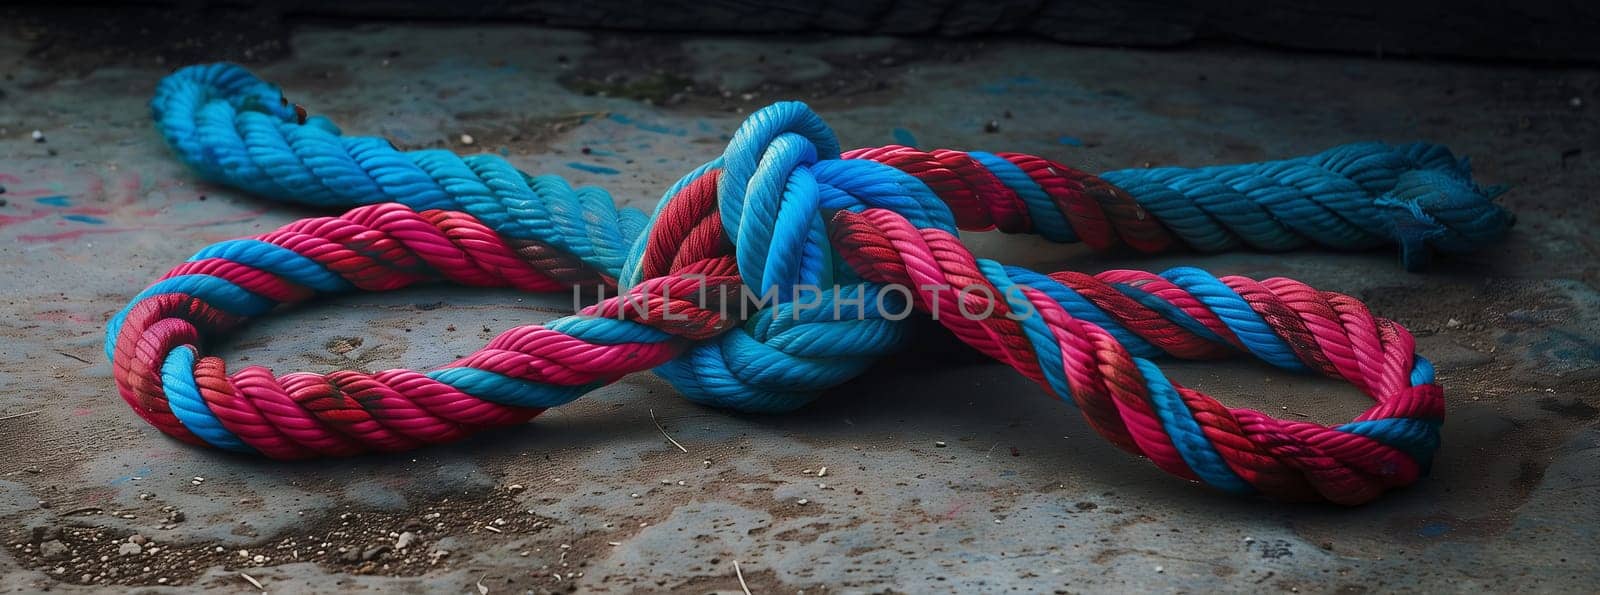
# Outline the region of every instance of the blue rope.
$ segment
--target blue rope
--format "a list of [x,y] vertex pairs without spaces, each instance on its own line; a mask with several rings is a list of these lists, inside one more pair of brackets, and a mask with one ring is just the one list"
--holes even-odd
[[1170,167],[1111,171],[1101,177],[1128,192],[1147,210],[1196,250],[1211,252],[1247,247],[1278,251],[1313,245],[1339,249],[1364,249],[1395,241],[1402,246],[1402,262],[1409,271],[1425,267],[1432,252],[1465,253],[1502,237],[1515,220],[1511,213],[1491,201],[1505,189],[1498,187],[1480,187],[1472,182],[1469,161],[1456,159],[1442,146],[1424,143],[1393,146],[1373,142],[1344,145],[1312,156],[1280,161],[1187,169]]
[[[396,201],[416,209],[454,209],[473,213],[504,236],[542,241],[573,254],[596,269],[616,278],[631,251],[637,252],[647,216],[634,209],[616,209],[603,189],[573,188],[557,176],[529,176],[496,155],[459,156],[443,150],[402,152],[380,138],[342,136],[338,127],[322,116],[301,118],[277,88],[236,65],[221,63],[184,68],[163,80],[151,105],[159,130],[180,157],[206,179],[277,199],[330,207]],[[1337,249],[1365,249],[1392,242],[1400,244],[1407,270],[1423,268],[1433,252],[1464,253],[1502,237],[1515,218],[1491,200],[1504,189],[1474,185],[1469,164],[1438,145],[1422,143],[1396,145],[1368,142],[1340,146],[1315,155],[1279,161],[1184,169],[1171,167],[1111,171],[1101,177],[1123,189],[1193,249],[1211,252],[1247,247],[1278,252],[1313,245]],[[745,279],[764,282],[770,274],[779,286],[828,281],[827,277],[795,277],[820,270],[806,266],[753,269],[753,254],[775,241],[808,255],[807,265],[822,257],[820,226],[794,237],[766,237],[794,226],[739,226],[746,216],[769,222],[785,214],[743,197],[788,188],[790,179],[753,178],[763,160],[814,165],[815,176],[856,160],[838,160],[840,146],[825,124],[801,103],[783,103],[754,114],[717,165],[727,172],[718,185],[725,228],[754,235],[735,239]],[[1056,241],[1077,241],[1076,234],[1041,189],[1009,161],[988,153],[970,154],[1020,195],[1041,235]],[[820,196],[872,195],[857,187]],[[773,167],[767,171],[790,173],[794,167]],[[638,279],[624,274],[624,286]]]

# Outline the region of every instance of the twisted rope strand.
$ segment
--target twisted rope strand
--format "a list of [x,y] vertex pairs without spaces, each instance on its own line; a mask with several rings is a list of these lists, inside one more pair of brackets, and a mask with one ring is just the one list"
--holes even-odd
[[[894,145],[850,151],[843,158],[875,161],[905,171],[944,200],[962,229],[1034,233],[1058,242],[1080,241],[1098,250],[1123,244],[1142,252],[1164,251],[1180,243],[1207,253],[1247,247],[1278,251],[1310,246],[1354,250],[1399,242],[1407,269],[1425,266],[1432,252],[1462,253],[1498,239],[1513,222],[1511,214],[1491,201],[1502,189],[1474,185],[1468,164],[1439,145],[1355,143],[1299,159],[1190,169],[1165,167],[1114,171],[1094,176],[1039,157],[1024,154],[918,150]],[[207,179],[282,200],[339,208],[394,200],[420,210],[439,209],[473,212],[493,230],[513,237],[542,241],[613,277],[644,225],[643,212],[614,208],[608,194],[597,188],[573,189],[557,176],[529,176],[494,154],[461,157],[441,150],[402,152],[381,138],[344,136],[332,122],[289,103],[277,87],[230,63],[189,66],[163,79],[151,104],[158,128],[180,159]],[[789,155],[786,159],[828,160],[842,157],[830,131],[812,113],[791,150],[821,149],[808,157]],[[737,178],[755,169],[761,154],[750,150],[780,139],[753,137],[726,157]],[[751,117],[795,118],[795,110],[783,108],[759,111]],[[740,204],[740,189],[730,186],[718,189]],[[737,229],[738,214],[724,212],[730,229]]]
[[[485,427],[517,424],[635,371],[653,368],[693,401],[751,411],[792,410],[906,345],[905,307],[931,313],[957,336],[1081,408],[1090,426],[1119,447],[1148,458],[1164,471],[1235,493],[1358,504],[1422,475],[1436,448],[1444,401],[1403,327],[1372,315],[1357,300],[1282,279],[1217,278],[1196,269],[1041,274],[972,257],[956,236],[956,228],[1038,233],[1053,240],[1160,250],[1204,226],[1171,221],[1115,180],[1129,175],[1092,176],[1034,156],[885,147],[841,153],[828,126],[800,103],[777,104],[757,112],[734,134],[725,153],[670,187],[653,216],[615,207],[599,189],[573,189],[554,176],[528,177],[496,157],[398,151],[381,140],[343,137],[325,119],[305,119],[269,86],[234,66],[188,68],[165,80],[154,104],[168,142],[205,177],[266,194],[328,205],[372,202],[341,215],[301,220],[257,237],[208,246],[134,298],[109,324],[106,347],[121,395],[151,425],[187,442],[287,459],[399,450],[460,438]],[[509,329],[477,352],[434,370],[273,374],[260,366],[229,373],[221,359],[203,354],[202,341],[279,307],[335,292],[392,290],[435,281],[546,291],[579,285],[621,286],[622,293],[565,319]],[[1195,211],[1299,213],[1289,227],[1315,229],[1313,236],[1354,245],[1377,237],[1340,209],[1356,209],[1373,221],[1400,177],[1444,177],[1448,153],[1412,148],[1386,150],[1392,157],[1339,149],[1310,159],[1195,171],[1253,189]],[[1314,372],[1351,382],[1378,402],[1351,423],[1328,427],[1233,408],[1167,380],[1150,357],[1217,358],[1243,352],[1287,370]],[[727,307],[745,292],[761,293],[755,312]],[[1184,186],[1203,176],[1160,171],[1164,183]],[[1419,201],[1396,207],[1430,217]],[[1468,236],[1439,232],[1441,246]],[[1348,182],[1314,181],[1321,171]],[[1300,199],[1327,206],[1308,212]]]
[[[1347,295],[1317,291],[1287,279],[1216,278],[1195,269],[1175,269],[1159,275],[1138,271],[1111,271],[1093,276],[1077,274],[1031,275],[1019,282],[1027,272],[973,257],[955,236],[941,230],[919,229],[891,210],[871,209],[861,213],[839,212],[830,228],[843,256],[870,282],[922,288],[914,303],[920,311],[932,313],[940,302],[967,312],[994,312],[980,318],[945,314],[937,319],[968,344],[1012,366],[1062,399],[1074,399],[1094,429],[1121,448],[1147,457],[1169,473],[1235,492],[1259,490],[1281,498],[1305,498],[1307,486],[1325,499],[1346,504],[1367,501],[1388,488],[1412,482],[1422,469],[1404,448],[1435,449],[1444,403],[1426,362],[1413,355],[1411,335],[1394,322],[1374,317]],[[1110,332],[1071,315],[1072,294],[1048,291],[1055,282],[1079,294],[1106,287],[1153,296],[1194,319],[1209,318],[1234,331],[1259,321],[1261,333],[1223,337],[1204,329],[1195,333],[1167,318],[1158,318],[1168,331],[1224,348],[1248,350],[1279,367],[1311,369],[1352,382],[1378,403],[1357,420],[1415,426],[1403,447],[1372,439],[1354,424],[1332,427],[1276,420],[1258,412],[1226,408],[1212,398],[1168,381],[1151,361],[1137,356]],[[1135,317],[1149,324],[1148,311],[1127,312],[1114,305],[1101,311],[1123,325]]]
[[[1294,344],[1297,360],[1263,358],[1281,367],[1303,366],[1352,382],[1380,402],[1359,421],[1381,420],[1417,426],[1406,447],[1432,452],[1443,402],[1423,360],[1412,358],[1410,336],[1391,322],[1374,318],[1352,299],[1281,279],[1214,278],[1189,268],[1158,275],[1135,271],[1043,276],[976,259],[946,230],[919,229],[892,211],[871,208],[860,214],[841,212],[829,227],[844,256],[869,282],[925,288],[914,303],[924,312],[946,303],[943,322],[968,343],[1011,365],[1058,396],[1076,401],[1094,429],[1125,450],[1149,457],[1165,471],[1233,491],[1304,500],[1313,493],[1334,502],[1363,502],[1384,489],[1413,481],[1421,467],[1400,451],[1361,434],[1367,426],[1329,428],[1276,420],[1255,412],[1227,409],[1206,396],[1165,381],[1153,364],[1133,352],[1160,356],[1154,342],[1129,350],[1129,327],[1165,328],[1171,346],[1209,343],[1221,351],[1246,350],[1252,345],[1209,331],[1204,322],[1179,324],[1154,312],[1235,328],[1243,315],[1194,297],[1219,284],[1235,289],[1250,309],[1271,322],[1255,345],[1275,339]],[[641,309],[622,296],[603,301],[579,317],[510,329],[478,351],[428,374],[399,370],[275,376],[256,366],[227,377],[221,358],[198,357],[200,337],[235,326],[246,317],[211,304],[239,304],[237,289],[246,286],[296,302],[315,295],[297,280],[265,271],[270,265],[211,258],[179,265],[112,327],[118,384],[134,409],[165,432],[192,442],[287,459],[398,450],[460,438],[480,428],[517,424],[624,375],[668,362],[687,345],[680,339],[707,339],[728,329],[720,314],[688,298],[704,287],[696,275],[719,279],[718,289],[738,288],[732,257],[709,255],[633,290],[647,304]],[[395,230],[412,230],[419,219],[471,223],[464,213],[416,213],[398,204],[361,206],[345,216],[298,221],[261,237],[296,238],[283,231],[298,228],[381,246]],[[415,253],[397,250],[340,276],[347,280],[378,277],[369,271],[399,271]],[[193,272],[198,262],[230,283],[196,283],[187,295],[158,288]],[[386,291],[434,277],[416,270],[366,288]],[[1143,292],[1158,308],[1130,308],[1118,297]],[[1072,316],[1074,310],[1108,319],[1111,332]],[[347,231],[359,220],[377,225],[356,235]],[[1005,315],[1026,308],[1039,314],[1015,321]],[[994,310],[976,321],[959,314]],[[496,253],[471,244],[470,255]],[[1197,353],[1193,348],[1172,347],[1167,353]],[[786,319],[774,313],[766,324]]]
[[[376,373],[341,371],[323,375],[299,373],[276,377],[262,367],[248,367],[229,378],[220,358],[199,356],[201,339],[230,329],[277,306],[307,300],[321,293],[350,290],[389,291],[432,280],[543,291],[559,287],[468,213],[414,210],[389,202],[357,208],[343,216],[300,220],[257,238],[215,244],[165,275],[110,321],[106,344],[121,394],[142,417],[165,432],[186,441],[281,458],[348,455],[371,450],[391,451],[459,438],[479,428],[516,424],[624,375],[662,364],[683,348],[683,340],[714,335],[724,323],[718,314],[695,306],[688,289],[662,290],[661,281],[636,288],[637,307],[618,307],[628,297],[619,295],[590,309],[588,317],[508,330],[477,352],[424,375],[399,369]],[[704,277],[695,286],[737,286],[730,258],[682,267],[685,274]],[[649,329],[625,322],[631,317],[674,322]]]

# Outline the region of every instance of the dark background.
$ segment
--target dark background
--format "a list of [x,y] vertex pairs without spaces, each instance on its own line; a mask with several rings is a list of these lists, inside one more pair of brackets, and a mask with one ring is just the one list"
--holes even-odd
[[[555,26],[640,31],[725,32],[821,32],[954,36],[1036,36],[1072,43],[1137,47],[1171,47],[1195,42],[1221,40],[1284,48],[1362,53],[1381,56],[1399,55],[1552,61],[1600,62],[1600,2],[1568,0],[1418,2],[1385,0],[1128,0],[831,0],[811,2],[800,0],[487,0],[482,2],[423,0],[287,0],[221,1],[175,0],[111,4],[74,2],[26,3],[3,12],[11,21],[53,13],[62,18],[126,20],[143,16],[204,38],[205,29],[243,23],[265,35],[289,19],[409,19],[530,22]],[[169,37],[177,31],[150,30],[146,36]]]

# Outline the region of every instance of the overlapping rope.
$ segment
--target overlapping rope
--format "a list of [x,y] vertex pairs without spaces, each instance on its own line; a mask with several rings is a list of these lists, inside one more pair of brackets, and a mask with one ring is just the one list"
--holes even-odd
[[[137,296],[109,325],[106,346],[122,396],[161,431],[190,442],[286,459],[397,450],[458,438],[480,428],[516,424],[634,371],[653,368],[694,401],[752,411],[795,409],[907,343],[903,315],[910,307],[932,313],[962,340],[1012,366],[1059,397],[1076,401],[1097,432],[1171,473],[1232,492],[1359,504],[1423,474],[1436,446],[1444,403],[1427,361],[1413,354],[1410,334],[1349,298],[1282,279],[1217,278],[1196,270],[1041,274],[974,258],[955,236],[957,228],[1039,234],[1054,240],[1155,251],[1180,243],[1208,250],[1240,244],[1276,250],[1310,242],[1349,249],[1398,240],[1410,254],[1461,249],[1501,233],[1510,219],[1441,147],[1354,145],[1291,161],[1195,170],[1135,170],[1092,176],[1034,156],[887,147],[841,153],[830,129],[802,104],[780,103],[757,112],[734,135],[723,155],[675,183],[652,216],[616,207],[602,190],[574,189],[555,176],[527,176],[493,155],[459,157],[444,151],[401,152],[379,139],[342,136],[325,118],[306,118],[271,86],[228,64],[185,68],[164,81],[153,105],[161,131],[183,160],[209,179],[269,196],[325,205],[367,204],[342,215],[297,221],[267,235],[210,246]],[[466,358],[433,370],[274,374],[257,366],[229,374],[221,358],[203,355],[201,341],[284,304],[349,290],[386,291],[429,280],[543,291],[584,284],[617,284],[622,294],[565,319],[511,329]],[[1352,423],[1329,427],[1232,408],[1167,380],[1149,357],[1209,358],[1247,352],[1275,366],[1345,379],[1377,401]],[[724,308],[728,296],[753,291],[772,300],[752,313]]]

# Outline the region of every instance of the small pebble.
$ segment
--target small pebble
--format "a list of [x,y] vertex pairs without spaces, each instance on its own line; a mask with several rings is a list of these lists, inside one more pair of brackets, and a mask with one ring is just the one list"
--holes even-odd
[[943,441],[937,441],[933,444],[939,448],[943,448],[947,446],[947,443]]
[[475,140],[471,135],[467,134],[462,134],[459,138],[461,144],[466,145],[470,145],[474,144]]
[[984,131],[987,133],[995,133],[999,131],[999,125],[998,121],[994,120],[990,120],[985,124]]
[[809,504],[809,500],[804,498],[800,498],[802,499],[797,500],[797,504],[803,506]]
[[41,143],[46,142],[45,135],[39,130],[33,130],[31,136],[31,137],[34,142]]
[[1164,566],[1158,565],[1154,567],[1155,572],[1160,573],[1164,573]]
[[1584,103],[1582,98],[1574,96],[1569,101],[1569,105],[1574,108],[1581,108]]
[[40,544],[39,551],[41,556],[47,560],[60,560],[65,559],[71,556],[70,548],[66,544],[59,540],[49,540]]
[[124,556],[138,555],[144,550],[139,544],[133,543],[122,543],[118,549],[118,554]]

